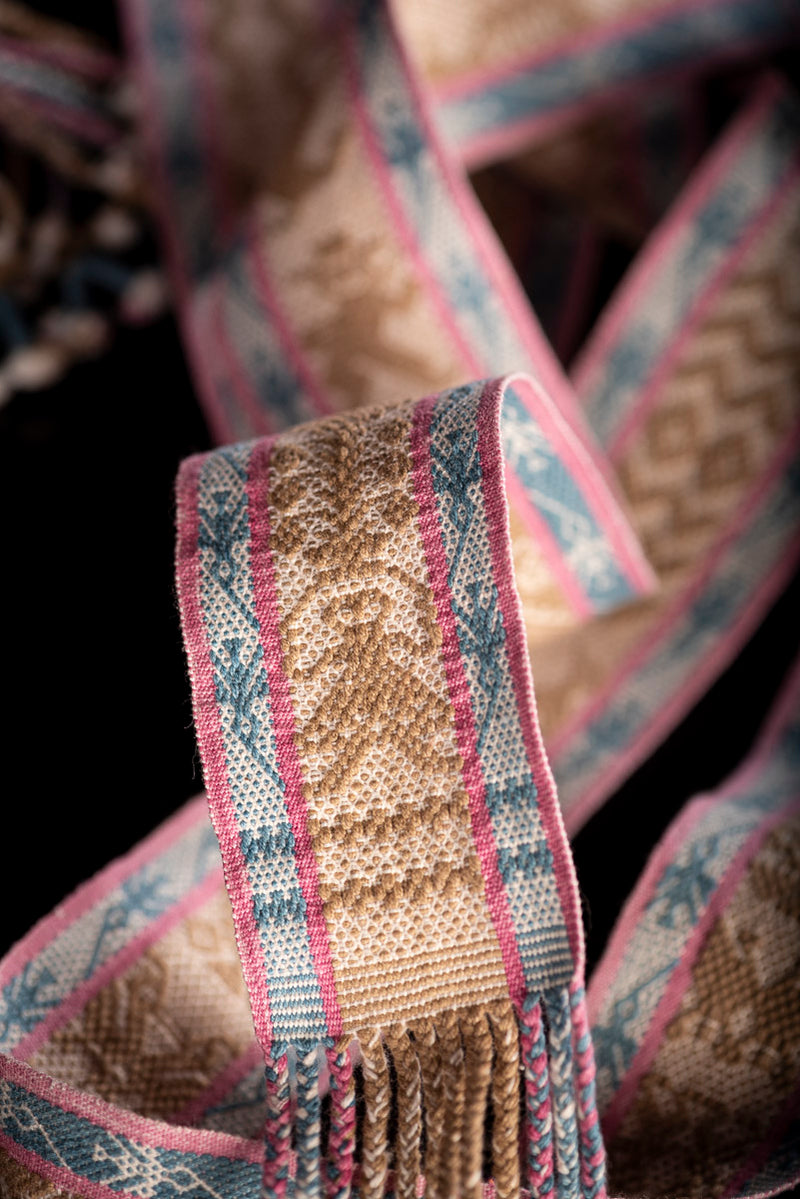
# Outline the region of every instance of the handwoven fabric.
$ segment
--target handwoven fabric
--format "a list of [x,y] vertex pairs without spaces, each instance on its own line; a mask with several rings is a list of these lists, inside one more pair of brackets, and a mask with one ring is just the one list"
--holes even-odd
[[720,0],[701,5],[640,0],[617,0],[600,8],[580,0],[558,5],[528,6],[509,0],[495,0],[485,5],[461,5],[455,0],[429,5],[422,0],[396,5],[399,25],[438,102],[438,116],[445,134],[459,147],[460,155],[473,166],[511,153],[552,129],[565,127],[577,116],[603,109],[611,96],[623,102],[645,91],[649,80],[673,77],[683,83],[690,72],[706,70],[716,61],[743,58],[798,34],[797,12],[786,5]]
[[698,168],[686,189],[647,243],[578,359],[572,376],[594,429],[619,474],[634,525],[661,583],[653,599],[566,637],[559,634],[531,648],[542,724],[569,829],[573,832],[671,730],[732,657],[798,563],[797,453],[800,302],[795,272],[800,214],[800,144],[797,100],[774,79],[766,79]]
[[[655,851],[620,920],[609,948],[594,974],[589,1000],[599,1064],[599,1099],[613,1160],[612,1185],[622,1193],[750,1195],[795,1182],[800,1161],[796,1131],[800,1069],[800,898],[796,876],[800,841],[800,798],[797,769],[800,740],[800,668],[796,667],[752,754],[720,791],[690,803]],[[659,1153],[643,1157],[639,1147],[646,1142],[659,1145]]]
[[[164,302],[148,221],[157,217],[183,343],[216,451],[187,460],[178,479],[178,587],[206,791],[38,924],[0,963],[0,1199],[297,1199],[659,1196],[755,1199],[799,1184],[797,671],[750,758],[724,787],[689,804],[656,849],[585,996],[582,906],[567,841],[666,739],[732,661],[799,564],[798,492],[800,108],[791,84],[763,64],[800,32],[793,6],[776,2],[529,4],[516,0],[452,4],[124,0],[129,61],[10,4],[0,14],[0,102],[3,283],[0,397],[56,376],[106,342],[114,316],[143,320]],[[627,848],[601,842],[609,884]],[[646,823],[652,798],[643,788],[630,825]]]
[[[574,480],[595,465],[607,475],[583,416],[612,456],[628,504],[605,505],[601,520],[620,581],[603,592],[571,577],[582,558],[585,574],[606,573],[574,511],[542,478],[520,475],[520,463],[540,463],[539,449],[520,442],[516,455],[507,454],[515,570],[537,686],[539,708],[568,829],[572,834],[664,738],[735,654],[798,563],[791,440],[795,417],[796,297],[789,281],[797,189],[797,104],[776,80],[761,81],[707,155],[647,246],[579,357],[572,385],[558,365],[463,172],[445,141],[433,105],[389,11],[378,4],[342,7],[333,26],[316,10],[219,13],[214,3],[198,6],[190,25],[172,5],[131,5],[131,36],[149,106],[147,124],[187,343],[205,408],[221,442],[258,434],[316,415],[438,390],[444,385],[514,369],[530,370],[544,385],[581,449],[581,464],[568,467]],[[727,421],[692,417],[683,376],[689,376],[693,404],[739,411],[737,394],[759,393],[736,423],[748,451],[736,458]],[[732,325],[740,366],[721,387],[721,372],[701,367],[722,321]],[[531,524],[531,489],[544,489],[548,511],[565,511],[554,547]],[[605,443],[604,385],[614,397],[619,421],[632,430],[623,453]],[[658,557],[658,599],[631,607],[653,587],[628,521]],[[748,320],[759,337],[741,336],[738,309],[744,294],[754,303]],[[757,296],[747,277],[773,266],[778,274]],[[764,345],[774,357],[767,385],[777,394],[760,396]],[[723,5],[703,19],[731,35]],[[577,41],[574,52],[588,72],[592,43]],[[597,628],[585,616],[603,609],[621,609]],[[275,109],[283,116],[262,128],[259,115]],[[254,138],[266,147],[256,162],[248,150]],[[291,56],[302,40],[302,64]],[[321,144],[331,151],[319,166]]]
[[[603,1159],[591,1087],[593,1070],[582,999],[582,937],[577,893],[552,782],[536,726],[518,600],[514,592],[501,455],[501,402],[511,381],[461,388],[432,400],[314,423],[269,441],[249,443],[186,463],[179,481],[178,580],[201,750],[259,1040],[278,1081],[289,1048],[308,1066],[321,1045],[346,1057],[354,1037],[366,1061],[383,1032],[398,1073],[398,1125],[394,1148],[398,1193],[415,1194],[421,1147],[420,1103],[425,1102],[429,1188],[479,1189],[484,1111],[491,1091],[494,1120],[493,1175],[499,1194],[517,1193],[520,1053],[532,1055],[546,1013],[552,1054],[549,1071],[534,1061],[527,1123],[530,1185],[546,1189],[554,1167],[561,1187],[602,1188]],[[388,1101],[384,1090],[366,1090],[361,1173],[366,1193],[381,1193],[386,1182]],[[310,1128],[297,1114],[298,1184],[313,1188],[320,1173],[316,1078],[309,1078]],[[480,1072],[466,1094],[437,1089],[453,1027],[461,1028],[465,1068]],[[459,1151],[446,1142],[460,1109],[469,1129]],[[351,1169],[338,1143],[334,1123],[328,1150],[338,1171]],[[271,1146],[277,1178],[287,1167],[285,1138]]]

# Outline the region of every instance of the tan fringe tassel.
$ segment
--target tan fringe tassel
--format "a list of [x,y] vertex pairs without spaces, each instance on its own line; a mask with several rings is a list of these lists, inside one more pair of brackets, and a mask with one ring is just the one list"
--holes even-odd
[[395,1150],[395,1193],[398,1199],[416,1199],[417,1186],[421,1165],[421,1142],[422,1124],[420,1062],[406,1026],[394,1026],[386,1031],[385,1038],[394,1062],[397,1078],[397,1098],[398,1120]]
[[463,1132],[466,1093],[466,1080],[462,1039],[457,1017],[451,1012],[437,1018],[436,1027],[442,1074],[442,1108],[444,1115],[444,1126],[441,1148],[436,1154],[438,1158],[438,1169],[435,1183],[438,1199],[458,1199],[460,1187],[460,1149]]
[[427,1199],[441,1199],[439,1188],[439,1176],[446,1111],[443,1101],[443,1085],[441,1048],[437,1038],[435,1026],[431,1019],[422,1019],[415,1023],[416,1050],[420,1065],[423,1094],[424,1119],[426,1131],[426,1144],[424,1166]]
[[388,1169],[388,1126],[391,1102],[390,1076],[380,1030],[372,1029],[359,1035],[363,1076],[365,1108],[361,1155],[361,1192],[364,1199],[382,1199],[385,1192]]
[[388,1139],[390,1080],[386,1051],[390,1052],[397,1080],[397,1129],[393,1147],[393,1193],[397,1199],[415,1199],[422,1166],[423,1097],[426,1137],[425,1163],[426,1199],[483,1199],[484,1148],[489,1101],[493,1110],[492,1173],[497,1199],[518,1199],[521,1185],[520,1108],[522,1097],[519,1024],[512,1004],[497,1000],[456,1013],[451,1012],[361,1034],[365,1108],[362,1142],[361,1193],[365,1199],[381,1199],[388,1181],[390,1154]]
[[492,1176],[495,1186],[497,1199],[517,1199],[520,1189],[520,1072],[519,1033],[516,1015],[512,1007],[506,1004],[496,1004],[490,1010],[490,1019],[494,1036],[495,1058],[492,1073],[492,1098],[493,1120],[492,1149]]
[[492,1038],[486,1012],[479,1009],[468,1009],[461,1014],[460,1021],[464,1045],[464,1063],[467,1082],[461,1148],[461,1199],[482,1199],[482,1172],[484,1137],[488,1099],[492,1070]]

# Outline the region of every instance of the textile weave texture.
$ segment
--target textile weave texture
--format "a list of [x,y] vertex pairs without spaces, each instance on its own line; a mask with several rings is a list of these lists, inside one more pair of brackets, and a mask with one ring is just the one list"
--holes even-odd
[[[68,898],[0,960],[0,1199],[715,1199],[760,1199],[800,1184],[799,666],[796,662],[755,746],[727,780],[678,809],[705,771],[706,742],[674,774],[689,781],[681,796],[656,799],[634,774],[653,752],[681,757],[668,738],[726,670],[800,566],[800,103],[784,68],[800,35],[797,5],[779,0],[569,0],[531,5],[527,0],[120,0],[120,42],[115,51],[15,3],[0,5],[0,404],[102,350],[118,322],[145,322],[171,302],[208,439],[187,441],[177,484],[177,589],[206,791]],[[585,991],[584,922],[598,895],[580,894],[567,835],[591,840],[616,789],[633,777],[630,829],[665,828]],[[609,890],[634,861],[621,828],[593,848]],[[116,535],[103,549],[146,569]],[[131,491],[133,507],[153,484],[142,468]],[[81,525],[67,520],[74,563]]]
[[[529,1185],[540,1188],[553,1179],[600,1193],[603,1166],[582,990],[582,935],[577,891],[553,784],[537,729],[519,603],[514,589],[501,449],[502,400],[513,384],[500,380],[448,392],[429,400],[339,417],[187,462],[179,480],[178,579],[204,767],[259,1039],[277,1074],[290,1047],[304,1061],[355,1037],[364,1056],[383,1032],[398,1072],[397,1187],[410,1195],[416,1187],[425,1101],[428,1155],[469,1194],[481,1189],[481,1132],[490,1091],[494,1121],[494,1180],[500,1194],[518,1191],[519,1054],[548,1018],[551,1065],[529,1062],[538,1079],[526,1120],[531,1149]],[[362,1171],[369,1194],[384,1186],[370,1171],[386,1169],[381,1095],[367,1092]],[[461,1031],[468,1094],[430,1094],[447,1058],[454,1020]],[[473,1135],[462,1136],[461,1157],[445,1144],[460,1106]],[[308,1158],[320,1152],[310,1138]]]

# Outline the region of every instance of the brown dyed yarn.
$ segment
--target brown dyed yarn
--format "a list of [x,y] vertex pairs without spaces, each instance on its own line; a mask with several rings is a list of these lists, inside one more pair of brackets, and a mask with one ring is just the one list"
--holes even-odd
[[457,1199],[460,1186],[460,1152],[466,1097],[466,1083],[464,1054],[460,1028],[456,1015],[448,1012],[437,1017],[438,1045],[442,1076],[442,1109],[446,1118],[438,1160],[438,1167],[434,1186],[437,1199]]
[[493,1047],[491,1033],[485,1009],[469,1008],[462,1013],[460,1021],[464,1044],[464,1066],[467,1082],[463,1123],[461,1155],[461,1199],[482,1199],[482,1171],[484,1136],[489,1090],[491,1080]]
[[437,1040],[435,1025],[431,1019],[425,1018],[415,1023],[415,1038],[422,1082],[426,1138],[424,1169],[426,1177],[426,1193],[430,1199],[439,1199],[438,1181],[446,1112],[442,1099],[442,1063],[440,1046]]
[[421,1150],[422,1117],[420,1063],[412,1040],[406,1027],[399,1025],[386,1030],[385,1039],[394,1063],[397,1079],[398,1101],[398,1121],[395,1148],[395,1192],[398,1199],[415,1199],[421,1164]]
[[520,1187],[519,1139],[520,1127],[520,1069],[518,1024],[513,1008],[507,1004],[497,1004],[492,1007],[489,1014],[494,1038],[495,1058],[492,1074],[492,1100],[493,1120],[492,1143],[492,1174],[498,1199],[517,1199]]
[[390,1076],[381,1033],[378,1029],[364,1030],[359,1036],[363,1077],[365,1108],[361,1153],[361,1189],[364,1199],[381,1199],[384,1193],[388,1171],[388,1128],[391,1103],[391,1091]]

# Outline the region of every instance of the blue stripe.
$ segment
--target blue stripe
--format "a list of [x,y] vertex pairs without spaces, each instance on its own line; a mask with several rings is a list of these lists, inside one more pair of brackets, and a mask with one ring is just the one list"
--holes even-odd
[[599,772],[624,753],[662,705],[685,685],[690,676],[721,642],[751,600],[756,589],[782,561],[797,532],[800,515],[800,463],[796,462],[775,483],[772,491],[682,619],[680,627],[671,630],[665,642],[653,646],[653,655],[591,722],[576,735],[552,763],[565,811],[582,794]]
[[[284,351],[278,331],[255,290],[248,261],[250,250],[246,241],[237,240],[220,260],[219,272],[224,284],[223,317],[230,344],[259,404],[263,407],[265,419],[269,427],[279,430],[319,417],[319,413],[310,400],[303,383],[292,367]],[[226,407],[232,419],[240,406],[238,402],[229,400]]]
[[526,983],[531,992],[568,982],[574,969],[551,856],[546,849],[536,790],[527,757],[513,680],[510,671],[505,627],[491,568],[492,559],[484,507],[481,460],[478,452],[476,415],[484,387],[479,384],[457,389],[440,397],[433,411],[430,433],[431,472],[447,566],[451,603],[476,728],[478,751],[500,870],[510,908]]
[[445,133],[450,141],[460,146],[528,119],[547,115],[595,97],[608,88],[680,67],[698,64],[717,51],[729,51],[733,43],[792,36],[798,34],[798,10],[795,4],[772,3],[768,0],[731,0],[727,3],[694,8],[689,12],[670,15],[598,46],[565,53],[533,64],[527,72],[517,72],[478,92],[443,101],[437,111]]
[[141,11],[147,26],[142,36],[144,54],[152,54],[154,61],[153,77],[157,93],[154,98],[164,139],[165,167],[170,189],[170,207],[180,227],[180,235],[187,252],[189,274],[195,281],[208,275],[215,264],[216,222],[204,151],[200,141],[197,114],[199,102],[192,86],[192,75],[188,60],[189,54],[177,5],[158,0],[141,0]]
[[392,177],[392,182],[426,262],[442,290],[465,342],[473,349],[481,374],[498,375],[521,369],[538,376],[537,364],[533,362],[491,280],[430,146],[394,44],[385,6],[373,0],[358,0],[358,21],[360,86],[365,96],[372,128]]
[[10,1081],[1,1080],[0,1088],[0,1130],[20,1147],[36,1154],[45,1161],[121,1194],[145,1194],[155,1199],[184,1195],[196,1199],[226,1199],[234,1195],[239,1199],[255,1198],[259,1193],[261,1168],[259,1163],[139,1144],[120,1132],[112,1133],[85,1118],[63,1110]]
[[752,223],[756,221],[773,200],[784,178],[796,163],[800,144],[800,105],[788,95],[777,102],[756,137],[752,139],[671,249],[669,259],[655,265],[646,293],[625,324],[620,336],[608,352],[597,379],[590,380],[588,391],[582,396],[588,420],[602,445],[609,445],[666,349],[677,336],[692,306]]
[[527,498],[546,524],[562,552],[564,562],[593,610],[597,612],[608,611],[634,599],[639,593],[619,568],[614,548],[597,522],[576,480],[556,453],[512,386],[505,391],[503,414],[503,450],[507,465],[525,489]]
[[284,1053],[287,1045],[324,1039],[328,1034],[322,998],[311,949],[306,910],[295,859],[295,843],[286,807],[285,782],[278,769],[268,678],[264,662],[253,591],[247,485],[251,443],[211,454],[203,466],[198,493],[199,546],[203,556],[202,603],[226,756],[227,778],[253,897],[253,917],[260,933],[277,1055]]

